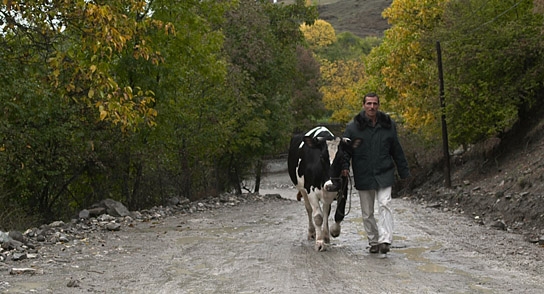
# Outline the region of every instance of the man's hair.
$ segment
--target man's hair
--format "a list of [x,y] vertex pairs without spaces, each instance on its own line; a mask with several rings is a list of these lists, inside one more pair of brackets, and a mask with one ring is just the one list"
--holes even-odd
[[364,97],[363,104],[367,103],[366,102],[366,98],[369,97],[374,97],[378,98],[378,104],[379,102],[379,97],[376,93],[372,92],[367,93]]

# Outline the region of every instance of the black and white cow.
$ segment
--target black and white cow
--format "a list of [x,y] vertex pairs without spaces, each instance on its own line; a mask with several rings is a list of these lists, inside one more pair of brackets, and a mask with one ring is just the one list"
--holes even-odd
[[[308,230],[308,240],[316,238],[315,249],[320,252],[326,249],[326,244],[330,243],[330,236],[336,237],[340,235],[341,228],[340,224],[344,217],[347,194],[347,178],[341,177],[342,163],[344,156],[344,152],[349,152],[360,144],[360,139],[353,140],[336,138],[326,127],[319,126],[309,131],[305,134],[294,135],[291,140],[288,157],[288,170],[290,177],[303,199],[308,216],[309,225]],[[329,232],[328,221],[332,202],[338,198],[337,208],[335,214],[335,221]]]

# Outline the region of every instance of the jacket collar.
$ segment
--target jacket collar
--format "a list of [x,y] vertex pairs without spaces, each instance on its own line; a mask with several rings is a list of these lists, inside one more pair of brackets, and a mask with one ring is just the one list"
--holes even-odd
[[[363,109],[359,114],[354,117],[354,120],[359,129],[363,130],[364,129],[368,126],[372,126],[372,122],[370,118],[367,117]],[[391,117],[388,115],[378,110],[377,115],[377,126],[378,124],[382,127],[387,129],[391,128],[392,123],[391,121]]]

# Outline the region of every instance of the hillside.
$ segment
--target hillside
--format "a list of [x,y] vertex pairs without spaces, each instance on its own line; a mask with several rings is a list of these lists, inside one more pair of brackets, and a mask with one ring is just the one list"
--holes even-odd
[[[373,36],[382,36],[384,31],[389,27],[388,23],[381,15],[382,11],[392,3],[392,0],[317,0],[318,6],[319,18],[327,21],[333,26],[337,34],[348,31],[360,37]],[[292,4],[295,0],[279,0],[278,3]]]
[[384,31],[389,27],[387,20],[381,16],[383,10],[391,4],[392,0],[343,0],[341,1],[319,1],[318,9],[320,18],[330,23],[334,27],[336,32],[339,33],[348,31],[360,37],[373,36],[382,36]]
[[441,162],[432,166],[427,166],[417,172],[411,188],[404,191],[404,196],[448,212],[465,215],[474,220],[475,224],[488,226],[495,229],[512,231],[524,234],[528,242],[536,242],[544,237],[544,113],[539,113],[519,124],[501,138],[495,138],[471,147],[468,151],[454,155],[451,159],[451,175],[452,189],[444,188],[444,175]]

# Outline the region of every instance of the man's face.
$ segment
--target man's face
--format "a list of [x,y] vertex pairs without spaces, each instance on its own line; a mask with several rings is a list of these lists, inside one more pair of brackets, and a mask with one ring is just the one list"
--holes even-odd
[[375,118],[379,107],[378,97],[366,97],[364,104],[364,109],[367,117],[371,118]]

